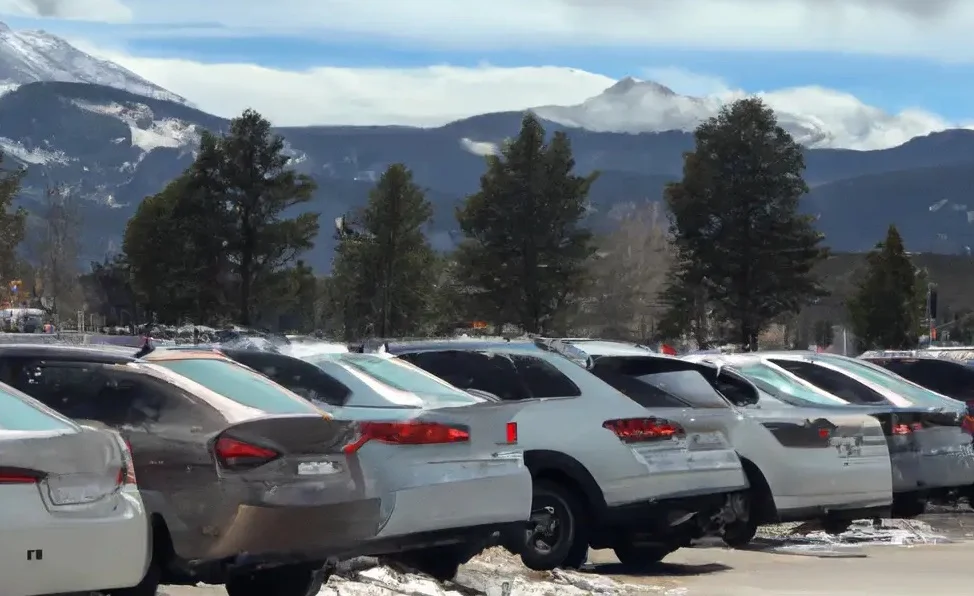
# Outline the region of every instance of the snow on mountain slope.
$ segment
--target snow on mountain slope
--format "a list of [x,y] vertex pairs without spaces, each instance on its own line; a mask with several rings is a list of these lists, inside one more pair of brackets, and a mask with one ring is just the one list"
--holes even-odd
[[[957,127],[932,114],[919,110],[906,110],[893,114],[862,102],[852,95],[817,87],[803,87],[756,94],[776,111],[779,123],[804,145],[816,148],[838,148],[868,150],[891,148],[918,136]],[[681,95],[658,83],[638,80],[629,77],[621,80],[600,94],[580,104],[571,106],[545,106],[532,109],[539,117],[567,126],[577,127],[597,132],[637,133],[676,130],[692,131],[699,122],[714,115],[727,103],[746,96],[744,92],[730,91],[709,97],[694,97]]]
[[138,147],[146,153],[161,147],[174,148],[195,147],[201,138],[197,125],[170,118],[157,120],[151,108],[143,104],[133,104],[123,105],[115,102],[105,105],[96,104],[74,99],[73,104],[85,110],[115,117],[130,126],[132,146]]
[[43,81],[54,81],[97,84],[124,90],[140,95],[190,105],[187,100],[156,85],[117,64],[96,58],[79,50],[62,39],[42,31],[15,31],[0,22],[0,94],[14,89],[17,85]]

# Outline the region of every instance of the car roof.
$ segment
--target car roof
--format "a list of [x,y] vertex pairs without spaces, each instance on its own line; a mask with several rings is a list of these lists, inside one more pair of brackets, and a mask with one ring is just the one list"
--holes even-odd
[[636,344],[619,341],[587,339],[559,339],[552,339],[549,344],[557,351],[559,343],[569,345],[590,356],[660,356],[649,349]]
[[110,364],[121,364],[135,361],[134,355],[128,354],[116,349],[105,349],[101,346],[97,347],[71,346],[54,344],[5,344],[0,346],[0,357],[15,357],[45,359],[56,359],[64,361],[71,361]]
[[462,340],[422,340],[398,342],[388,342],[383,344],[386,352],[393,354],[400,354],[437,351],[487,351],[510,352],[546,352],[532,340],[484,340],[464,339]]
[[214,349],[181,349],[179,350],[156,350],[142,357],[141,360],[145,362],[156,362],[186,360],[197,360],[204,359],[225,361],[230,360],[226,355]]

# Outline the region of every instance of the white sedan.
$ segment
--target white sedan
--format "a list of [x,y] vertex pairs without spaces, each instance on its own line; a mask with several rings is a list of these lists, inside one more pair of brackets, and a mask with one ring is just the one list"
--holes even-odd
[[117,433],[79,425],[7,385],[0,385],[0,557],[0,578],[3,596],[27,596],[98,591],[114,596],[142,594],[130,589],[140,584],[147,572],[150,555],[149,525],[134,479],[134,471],[126,445]]

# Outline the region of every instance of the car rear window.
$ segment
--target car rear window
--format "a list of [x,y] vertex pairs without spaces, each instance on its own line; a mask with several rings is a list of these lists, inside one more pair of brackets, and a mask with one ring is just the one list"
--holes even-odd
[[166,368],[240,404],[270,413],[283,414],[320,414],[319,410],[309,403],[269,379],[246,368],[224,360],[201,358],[195,359],[161,360],[152,363]]
[[332,360],[355,370],[387,386],[397,390],[412,393],[422,400],[427,406],[444,407],[468,405],[485,401],[484,399],[463,391],[425,371],[397,358],[352,353],[326,356]]
[[64,431],[77,430],[77,425],[30,398],[0,389],[0,429],[16,431]]
[[730,408],[730,403],[719,394],[705,377],[695,370],[679,370],[674,371],[642,375],[635,378],[652,385],[668,393],[690,402],[694,407],[703,408]]
[[826,360],[829,364],[859,376],[898,394],[917,405],[940,407],[956,404],[956,401],[921,387],[893,373],[874,365],[838,358],[830,358]]
[[817,404],[833,406],[847,404],[844,400],[833,396],[829,396],[809,388],[783,373],[763,363],[752,363],[735,367],[742,375],[759,385],[763,384],[768,386],[766,390],[773,395],[788,398],[793,398],[811,404]]

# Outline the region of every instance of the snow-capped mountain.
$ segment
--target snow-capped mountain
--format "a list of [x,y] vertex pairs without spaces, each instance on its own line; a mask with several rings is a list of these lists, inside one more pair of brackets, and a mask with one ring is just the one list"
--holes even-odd
[[[776,111],[779,123],[804,145],[814,148],[836,148],[865,150],[886,149],[900,145],[916,137],[955,127],[932,114],[919,110],[906,110],[893,114],[864,103],[852,95],[818,87],[803,87],[756,94]],[[660,84],[628,77],[580,104],[569,106],[544,106],[532,109],[541,117],[564,125],[598,132],[637,133],[644,132],[691,131],[703,120],[716,114],[723,105],[745,96],[741,91],[728,91],[708,97],[696,97],[681,95]]]
[[114,63],[96,58],[76,48],[60,38],[43,31],[15,31],[0,22],[0,93],[10,91],[22,84],[46,81],[69,82],[97,84],[120,89],[140,95],[190,105],[187,100],[161,87]]

